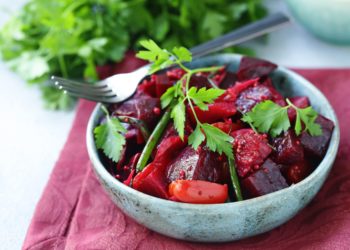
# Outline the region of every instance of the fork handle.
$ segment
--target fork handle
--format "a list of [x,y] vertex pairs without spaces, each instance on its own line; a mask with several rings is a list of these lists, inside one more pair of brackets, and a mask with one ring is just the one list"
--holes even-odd
[[253,23],[247,25],[241,28],[236,29],[233,31],[217,38],[209,41],[200,45],[194,47],[190,50],[193,57],[199,57],[218,51],[237,44],[244,42],[251,39],[265,34],[275,30],[285,25],[290,23],[290,19],[282,13],[276,13]]

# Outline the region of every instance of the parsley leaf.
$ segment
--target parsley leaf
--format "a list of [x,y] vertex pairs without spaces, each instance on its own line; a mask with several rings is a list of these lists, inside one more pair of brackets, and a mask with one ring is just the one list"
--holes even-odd
[[172,50],[173,52],[180,61],[187,62],[191,62],[192,60],[192,55],[191,53],[187,48],[183,47],[176,47]]
[[207,89],[204,87],[198,90],[197,89],[196,87],[191,87],[188,92],[187,94],[196,105],[202,110],[208,110],[208,106],[207,104],[213,103],[215,99],[222,95],[225,91],[225,90],[214,88]]
[[181,101],[179,101],[172,109],[171,113],[171,117],[174,121],[174,126],[178,133],[181,139],[185,138],[184,137],[184,129],[186,116],[185,113],[185,106],[183,102]]
[[126,132],[126,129],[122,125],[118,119],[114,117],[110,117],[106,108],[103,105],[102,108],[106,114],[106,122],[96,127],[95,127],[94,131],[96,147],[99,149],[102,149],[106,156],[113,160],[113,161],[118,162],[120,158],[122,149],[126,142],[125,137],[121,134]]
[[199,125],[197,125],[195,129],[191,134],[188,139],[188,143],[196,150],[201,143],[205,140],[205,137],[201,130],[201,126]]
[[291,126],[288,115],[288,109],[293,108],[296,112],[296,120],[294,129],[297,136],[301,134],[303,125],[305,126],[305,131],[307,131],[310,135],[314,136],[321,135],[322,131],[320,125],[314,122],[318,115],[317,113],[311,106],[303,109],[297,107],[288,100],[290,99],[285,99],[289,105],[282,107],[270,100],[267,100],[257,104],[251,111],[243,115],[242,121],[249,123],[253,128],[260,132],[264,133],[268,133],[272,136],[275,137],[279,135],[283,132],[288,130]]
[[233,138],[219,129],[209,124],[205,123],[203,125],[202,123],[202,128],[206,136],[207,145],[209,149],[220,154],[225,153],[225,154],[228,158],[233,159],[233,150],[232,146]]
[[305,131],[306,131],[312,136],[317,136],[322,135],[322,131],[321,127],[318,123],[314,123],[318,115],[316,111],[311,107],[306,107],[308,108],[301,109],[297,109],[297,114],[295,128],[296,133],[298,136],[301,132],[302,127],[300,123],[301,119],[305,126]]
[[282,107],[275,103],[270,100],[268,100],[258,104],[249,112],[244,115],[242,119],[245,122],[250,123],[256,127],[259,132],[266,133],[270,133],[274,137],[278,136],[282,131],[286,131],[290,126],[287,109]]

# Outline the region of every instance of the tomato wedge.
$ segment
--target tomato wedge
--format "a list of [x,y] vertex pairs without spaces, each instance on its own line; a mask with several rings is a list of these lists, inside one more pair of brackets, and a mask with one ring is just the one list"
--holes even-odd
[[211,182],[198,180],[177,180],[170,183],[169,188],[169,195],[182,202],[200,204],[208,204],[223,203],[227,200],[228,196],[228,189],[227,184],[223,185]]

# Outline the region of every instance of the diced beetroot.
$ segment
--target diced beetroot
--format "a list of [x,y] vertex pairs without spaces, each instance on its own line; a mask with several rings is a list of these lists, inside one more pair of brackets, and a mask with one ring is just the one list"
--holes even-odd
[[[304,96],[298,96],[296,97],[292,97],[288,99],[297,107],[300,108],[305,108],[311,105],[310,104],[308,97]],[[288,115],[291,122],[295,121],[296,117],[296,112],[293,108],[289,108],[288,111]]]
[[209,82],[207,77],[203,75],[195,74],[197,75],[192,75],[191,80],[190,78],[189,86],[192,87],[203,88],[203,87],[207,88],[211,88],[211,84]]
[[177,136],[171,136],[166,138],[161,141],[157,148],[157,151],[155,156],[154,161],[160,164],[167,165],[175,158],[182,149],[186,147],[187,143],[187,137],[185,137],[182,141],[180,137],[176,135]]
[[[164,132],[160,140],[161,141],[171,136],[178,136],[178,133],[175,128],[172,122],[170,122]],[[185,124],[185,133],[183,133],[187,136],[190,135],[193,131],[192,127],[191,127],[189,119],[186,119]]]
[[173,85],[170,81],[166,73],[163,72],[163,73],[155,75],[156,77],[156,95],[157,97],[161,97],[164,92],[170,87]]
[[176,68],[166,71],[166,73],[170,81],[176,81],[182,78],[182,76],[186,73],[183,69],[179,68]]
[[280,136],[272,139],[272,146],[276,149],[274,152],[274,158],[277,163],[282,164],[288,165],[296,163],[302,161],[304,158],[304,151],[299,139],[296,136],[294,132],[290,129]]
[[271,100],[275,101],[276,96],[278,100],[279,98],[274,90],[274,89],[261,84],[254,86],[247,89],[241,92],[237,99],[235,103],[237,107],[240,111],[244,113],[248,112],[258,103],[267,100]]
[[318,115],[317,119],[315,121],[321,126],[322,130],[322,135],[318,136],[312,136],[308,133],[306,132],[302,132],[300,139],[301,143],[304,147],[305,151],[309,156],[314,157],[319,160],[322,159],[326,152],[332,133],[334,127],[334,123],[330,120],[321,115]]
[[[233,103],[225,102],[216,102],[218,103],[209,104],[208,106],[208,110],[204,111],[195,106],[194,109],[199,120],[203,123],[208,122],[206,123],[211,123],[224,119],[228,118],[236,114],[236,108]],[[194,123],[195,121],[192,110],[188,106],[187,108],[187,112],[192,122]]]
[[133,181],[133,188],[144,193],[157,197],[161,198],[166,199],[168,198],[167,187],[167,185],[164,173],[164,167],[155,163],[150,163],[150,164],[146,166],[143,170],[136,175]]
[[304,179],[311,173],[312,169],[312,166],[306,161],[304,160],[302,161],[286,167],[283,168],[285,168],[284,172],[285,172],[284,176],[285,176],[289,184],[296,183],[297,183]]
[[143,94],[136,94],[133,98],[128,100],[124,102],[113,112],[112,116],[129,116],[134,117],[143,121],[151,128],[154,126],[159,118],[159,116],[155,115],[154,110],[156,108],[160,108],[160,102],[158,98],[153,98],[147,95]]
[[217,100],[217,102],[235,102],[240,93],[246,89],[252,86],[256,86],[258,84],[259,78],[254,78],[256,79],[249,80],[242,82],[236,82],[234,86],[227,89],[224,94],[221,95]]
[[260,59],[249,57],[243,57],[241,60],[237,75],[238,75],[238,78],[240,81],[265,76],[269,74],[277,68],[277,65],[267,61]]
[[251,129],[239,129],[230,134],[234,137],[233,147],[235,156],[238,175],[241,177],[245,177],[250,173],[259,168],[259,167],[265,160],[272,151],[268,144],[266,135],[257,134]]
[[263,164],[260,169],[250,175],[246,178],[241,181],[242,188],[246,197],[251,198],[260,196],[280,190],[284,188],[288,187],[288,185],[284,177],[283,177],[277,164],[268,158]]
[[183,149],[176,159],[167,167],[167,179],[168,183],[177,180],[181,179],[192,180],[203,180],[207,181],[214,182],[224,183],[229,180],[229,172],[227,162],[224,158],[204,147],[200,147],[196,150],[189,146],[188,146],[184,149]]
[[137,92],[142,94],[146,94],[152,97],[157,97],[156,92],[156,77],[155,75],[151,75],[142,81],[139,85],[137,89]]
[[237,80],[237,75],[235,73],[227,71],[225,75],[222,75],[225,77],[222,79],[218,79],[216,82],[220,88],[225,89],[227,89],[235,85],[235,84]]
[[233,123],[232,120],[227,120],[229,121],[213,123],[212,125],[218,128],[224,132],[228,134],[236,130],[242,129],[243,127],[244,126],[240,123]]

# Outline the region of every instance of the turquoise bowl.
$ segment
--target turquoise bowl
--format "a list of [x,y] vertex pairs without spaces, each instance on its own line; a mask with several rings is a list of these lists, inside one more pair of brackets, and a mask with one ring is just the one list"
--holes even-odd
[[[339,143],[339,126],[334,110],[321,92],[309,82],[297,74],[280,66],[272,75],[277,88],[285,95],[291,96],[300,95],[308,96],[314,108],[320,113],[334,121],[335,127],[326,155],[318,167],[305,179],[299,183],[282,190],[257,198],[236,202],[220,204],[203,205],[180,203],[153,197],[135,190],[121,183],[108,173],[100,160],[94,143],[93,130],[103,114],[100,109],[100,104],[96,106],[90,118],[87,129],[86,137],[88,153],[94,170],[100,182],[117,206],[126,214],[142,225],[156,232],[178,239],[200,242],[224,242],[238,240],[266,232],[286,222],[294,216],[313,199],[325,181],[336,157]],[[225,54],[206,57],[196,60],[192,63],[193,67],[228,64],[230,70],[236,71],[241,59],[241,55]]]
[[340,45],[350,45],[350,0],[335,0],[331,1],[321,0],[287,0],[286,2],[292,14],[295,18],[298,21],[309,31],[317,37],[323,40]]

